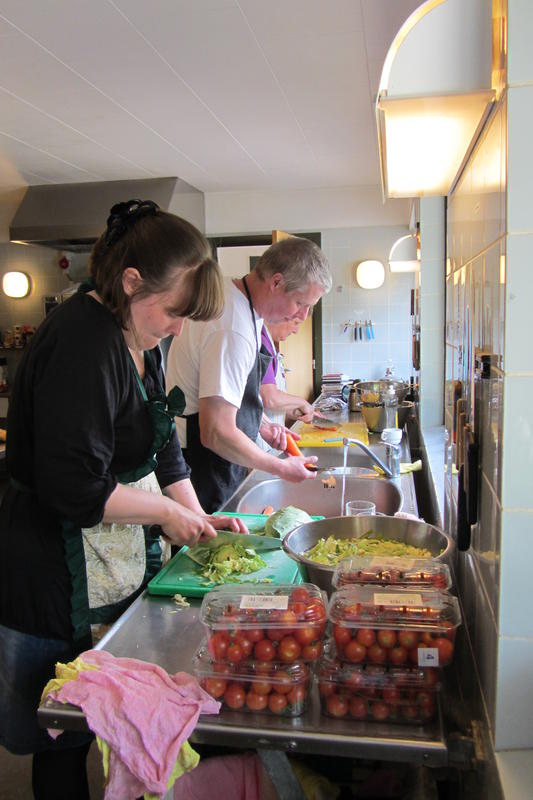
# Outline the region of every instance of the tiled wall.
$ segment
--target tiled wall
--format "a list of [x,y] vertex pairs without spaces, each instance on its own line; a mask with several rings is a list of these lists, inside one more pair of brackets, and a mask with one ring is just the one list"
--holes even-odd
[[[393,364],[396,377],[408,380],[414,373],[411,358],[411,290],[414,286],[414,273],[390,273],[387,261],[391,246],[399,237],[408,233],[407,227],[399,226],[330,229],[322,231],[322,247],[330,262],[333,273],[333,286],[331,292],[323,298],[323,372],[343,372],[354,378],[375,379],[383,376],[389,363]],[[367,259],[377,259],[385,265],[385,281],[382,287],[372,290],[361,289],[355,281],[355,270],[358,263]],[[355,342],[353,328],[343,331],[343,322],[372,319],[376,339]]]
[[[446,427],[451,438],[453,420],[452,393],[454,379],[465,382],[468,412],[473,415],[475,394],[481,399],[474,422],[481,449],[479,522],[474,526],[471,550],[459,557],[458,578],[464,602],[469,636],[475,653],[482,694],[496,750],[533,748],[533,617],[529,600],[533,559],[533,366],[531,296],[531,255],[533,251],[533,218],[530,201],[533,173],[530,132],[533,126],[533,59],[530,52],[533,35],[533,6],[520,0],[508,0],[509,33],[507,86],[457,189],[448,201],[448,255],[446,341]],[[448,447],[446,525],[454,533],[456,517],[457,479],[452,473],[453,447]],[[492,353],[490,378],[474,382],[472,358],[475,347]]]
[[[503,99],[487,127],[469,164],[448,204],[446,303],[446,370],[445,421],[449,442],[453,436],[453,383],[461,380],[467,416],[474,426],[481,456],[479,520],[472,530],[472,544],[469,553],[459,554],[458,577],[460,592],[463,599],[468,634],[476,657],[482,695],[493,737],[495,731],[500,565],[501,544],[500,535],[501,497],[500,489],[502,424],[501,387],[504,373],[502,332],[505,313],[502,301],[503,287],[500,283],[500,257],[505,251],[505,146],[506,109]],[[449,447],[446,474],[447,490],[446,528],[454,535],[457,515],[457,477],[454,473],[454,447]],[[474,381],[474,354],[481,349],[492,354],[491,378]],[[480,400],[476,407],[474,397]]]

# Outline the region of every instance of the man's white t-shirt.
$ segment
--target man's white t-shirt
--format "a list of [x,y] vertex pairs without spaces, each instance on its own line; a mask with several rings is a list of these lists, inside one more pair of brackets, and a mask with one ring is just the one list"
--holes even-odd
[[[173,338],[168,355],[166,373],[167,394],[176,384],[184,391],[186,403],[185,416],[199,411],[199,398],[215,396],[221,397],[236,408],[240,407],[248,376],[255,362],[263,321],[254,311],[255,330],[247,297],[234,285],[231,279],[225,279],[225,305],[223,314],[219,319],[205,322],[186,320],[181,336]],[[186,419],[176,418],[177,433],[181,446],[186,448]]]

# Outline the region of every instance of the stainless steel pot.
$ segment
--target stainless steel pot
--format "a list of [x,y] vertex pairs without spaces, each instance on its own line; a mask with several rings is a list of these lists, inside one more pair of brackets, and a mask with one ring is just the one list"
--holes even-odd
[[292,558],[305,566],[310,581],[330,594],[332,590],[331,582],[335,566],[326,566],[310,560],[305,554],[322,538],[333,536],[340,539],[351,539],[367,534],[369,530],[383,537],[428,549],[434,558],[449,563],[454,549],[454,543],[446,533],[438,528],[421,521],[408,520],[395,517],[377,515],[369,517],[339,517],[320,520],[304,524],[296,528],[286,535],[282,543],[284,551]]

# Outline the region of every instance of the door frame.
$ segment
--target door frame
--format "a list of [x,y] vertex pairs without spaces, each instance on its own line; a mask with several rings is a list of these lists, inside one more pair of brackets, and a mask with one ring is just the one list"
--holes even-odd
[[[314,307],[312,313],[312,340],[313,374],[313,391],[316,399],[320,394],[323,374],[322,333],[322,299],[320,299]],[[249,235],[208,236],[207,238],[211,246],[213,256],[216,261],[216,251],[218,247],[226,247],[272,245],[272,234],[256,234]],[[292,235],[308,239],[321,247],[321,232],[300,232]]]

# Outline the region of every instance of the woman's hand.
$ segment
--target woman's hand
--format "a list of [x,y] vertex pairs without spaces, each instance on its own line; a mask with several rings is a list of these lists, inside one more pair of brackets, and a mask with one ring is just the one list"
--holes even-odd
[[212,523],[212,518],[195,512],[178,503],[173,502],[168,516],[168,520],[160,526],[166,539],[173,544],[182,545],[193,546],[201,540],[211,539],[216,537],[216,530]]

